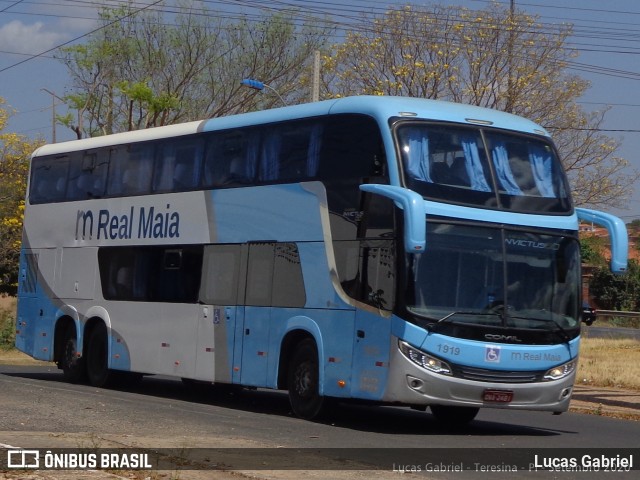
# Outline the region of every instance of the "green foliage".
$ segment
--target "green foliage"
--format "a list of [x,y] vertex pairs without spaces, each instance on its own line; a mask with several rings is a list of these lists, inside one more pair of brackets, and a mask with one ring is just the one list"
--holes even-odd
[[16,328],[15,323],[15,308],[4,307],[0,307],[0,349],[6,350],[7,349],[13,348],[15,341],[15,332]]
[[594,272],[593,277],[590,282],[590,293],[597,299],[599,307],[607,310],[638,311],[640,308],[640,267],[636,261],[630,259],[627,272],[622,275],[614,275],[607,266],[598,267]]
[[604,252],[606,248],[606,239],[601,237],[589,236],[580,237],[581,254],[582,262],[591,265],[606,266],[607,261],[604,255]]
[[601,127],[606,112],[586,112],[578,103],[590,84],[565,67],[574,62],[577,54],[566,41],[572,34],[571,25],[565,23],[553,25],[541,24],[538,18],[496,2],[482,9],[472,10],[459,6],[445,6],[431,3],[409,4],[402,8],[365,16],[330,54],[323,57],[323,96],[331,98],[353,95],[398,95],[456,101],[501,110],[520,115],[538,122],[552,133],[571,183],[573,199],[577,205],[602,206],[623,206],[640,174],[629,170],[629,162],[615,155],[621,141],[603,135]]
[[7,294],[15,294],[17,289],[18,261],[21,242],[24,202],[30,155],[42,142],[29,140],[24,136],[4,131],[10,113],[3,106],[4,100],[0,97],[0,293]]
[[194,15],[186,1],[170,13],[159,10],[140,10],[132,4],[103,8],[100,19],[104,27],[89,36],[85,44],[64,47],[61,61],[67,66],[72,82],[71,93],[67,96],[68,104],[78,115],[77,126],[69,115],[59,120],[81,136],[94,136],[172,124],[278,106],[278,96],[260,93],[242,86],[240,82],[243,78],[256,78],[277,90],[287,103],[296,103],[310,96],[300,94],[301,79],[308,77],[314,51],[322,49],[330,36],[328,28],[318,28],[309,23],[301,26],[293,13],[273,15],[258,21],[249,21],[243,17],[235,20],[207,14],[205,5],[199,5]]

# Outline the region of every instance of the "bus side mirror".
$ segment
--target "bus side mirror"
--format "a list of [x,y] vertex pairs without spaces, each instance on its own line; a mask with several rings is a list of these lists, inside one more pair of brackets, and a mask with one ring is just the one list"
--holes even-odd
[[603,212],[582,208],[576,208],[576,211],[578,219],[598,224],[606,228],[609,234],[611,241],[611,271],[617,274],[621,274],[625,273],[627,269],[628,251],[628,234],[623,221],[617,217]]
[[426,247],[426,212],[424,200],[420,195],[413,191],[401,187],[388,185],[376,184],[364,184],[359,187],[362,191],[383,196],[393,200],[398,207],[403,210],[405,230],[404,235],[404,248],[407,253],[423,253]]

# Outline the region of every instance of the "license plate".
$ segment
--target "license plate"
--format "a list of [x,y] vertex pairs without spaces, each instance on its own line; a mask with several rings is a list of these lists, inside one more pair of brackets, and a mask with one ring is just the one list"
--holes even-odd
[[494,390],[488,389],[483,391],[483,401],[487,402],[502,403],[510,403],[513,399],[513,391],[503,390]]

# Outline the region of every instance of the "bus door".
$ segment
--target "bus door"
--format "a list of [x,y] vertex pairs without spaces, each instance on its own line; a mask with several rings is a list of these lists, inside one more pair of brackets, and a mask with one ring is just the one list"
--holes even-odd
[[265,386],[267,379],[268,356],[273,278],[275,243],[250,243],[248,247],[248,253],[246,267],[246,282],[244,290],[244,308],[236,310],[236,322],[244,327],[240,333],[241,345],[240,384],[251,386]]
[[389,312],[393,307],[395,288],[394,252],[393,241],[385,240],[367,240],[360,243],[359,267],[359,285],[354,294],[356,298],[365,304],[356,311],[355,324],[352,393],[353,397],[376,400],[382,397],[386,384],[389,366],[389,350],[391,330],[391,320]]
[[242,338],[244,315],[244,276],[241,272],[246,272],[246,248],[238,244],[214,244],[205,246],[204,253],[200,294],[200,312],[196,343],[198,347],[196,359],[196,378],[223,383],[240,383]]

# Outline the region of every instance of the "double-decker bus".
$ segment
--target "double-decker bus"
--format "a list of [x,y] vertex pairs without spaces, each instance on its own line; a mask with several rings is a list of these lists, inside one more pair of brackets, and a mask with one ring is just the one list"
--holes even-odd
[[624,223],[609,214],[573,207],[567,179],[549,135],[538,125],[517,116],[476,107],[424,99],[362,96],[339,99],[44,146],[33,153],[26,203],[20,268],[16,347],[34,358],[56,362],[67,380],[102,387],[124,372],[167,375],[192,381],[287,390],[294,415],[309,419],[319,416],[333,400],[355,399],[426,409],[445,421],[469,422],[482,407],[562,412],[568,409],[578,360],[582,304],[578,223],[581,218],[607,226],[612,240],[612,270],[626,269],[627,239]]

